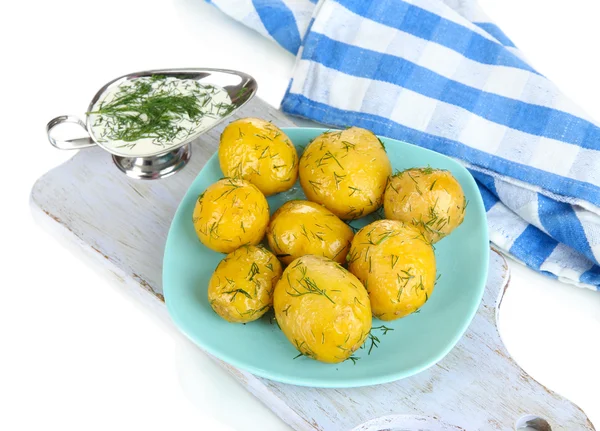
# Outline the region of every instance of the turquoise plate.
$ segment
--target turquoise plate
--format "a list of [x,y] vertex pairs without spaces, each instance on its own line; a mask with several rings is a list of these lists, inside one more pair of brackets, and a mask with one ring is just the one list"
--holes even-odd
[[[464,222],[448,237],[436,244],[437,268],[441,277],[430,299],[419,312],[392,322],[373,321],[374,328],[383,324],[394,329],[385,335],[378,330],[379,346],[368,353],[368,347],[355,352],[360,360],[333,364],[320,363],[305,357],[294,358],[298,353],[268,316],[246,325],[228,323],[214,313],[207,299],[207,285],[213,272],[223,255],[210,250],[198,241],[192,222],[192,213],[198,195],[223,176],[216,153],[210,158],[185,195],[171,224],[164,255],[163,282],[164,295],[169,312],[176,325],[193,341],[209,353],[234,366],[266,378],[295,385],[336,388],[364,386],[394,381],[418,373],[442,359],[458,341],[471,321],[481,301],[487,276],[489,249],[485,210],[474,179],[464,167],[446,156],[409,144],[382,137],[394,169],[428,166],[450,170],[461,184],[469,203]],[[313,138],[326,130],[314,128],[283,128],[300,152]],[[306,198],[297,183],[292,190],[268,198],[271,214],[289,199]],[[376,219],[371,215],[352,223],[358,227]]]

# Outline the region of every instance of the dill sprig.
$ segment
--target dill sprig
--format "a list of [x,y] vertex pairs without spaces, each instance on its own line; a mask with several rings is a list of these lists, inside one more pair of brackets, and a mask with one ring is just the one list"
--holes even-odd
[[254,261],[251,265],[251,266],[250,270],[248,274],[248,279],[249,281],[253,281],[254,277],[258,274],[259,274],[259,268],[258,266]]
[[383,335],[386,335],[388,331],[393,331],[394,329],[395,328],[391,328],[384,326],[386,325],[382,325],[377,327],[372,327],[371,331],[372,330],[381,330],[383,333]]
[[230,302],[233,302],[235,299],[238,293],[243,295],[250,299],[252,299],[251,295],[243,289],[239,288],[237,289],[235,289],[222,292],[225,294],[233,294],[231,298],[230,297]]
[[310,348],[306,343],[307,342],[303,341],[300,343],[295,339],[294,338],[294,343],[296,347],[296,348],[300,353],[292,359],[297,359],[297,358],[302,356],[306,356],[313,359],[316,359],[316,355]]
[[168,78],[161,75],[155,75],[151,77],[143,77],[129,81],[127,85],[121,85],[110,100],[101,102],[96,109],[86,114],[96,116],[93,126],[98,128],[101,140],[122,141],[129,143],[123,146],[134,148],[136,140],[151,139],[154,144],[163,146],[185,139],[194,133],[204,117],[217,119],[226,116],[236,107],[232,104],[222,103],[213,103],[212,97],[216,91],[216,87],[202,85],[198,81]]
[[417,226],[421,226],[424,230],[431,234],[440,236],[440,238],[446,236],[446,233],[442,230],[445,226],[449,225],[450,220],[449,216],[447,217],[443,217],[439,215],[436,209],[439,197],[433,205],[429,207],[428,212],[428,219],[426,220],[421,219],[419,220],[413,219],[413,225]]
[[[370,345],[368,349],[368,355],[370,355],[373,349],[374,348],[379,347],[380,342],[381,342],[379,338],[375,335],[373,333],[374,330],[381,330],[384,336],[385,335],[386,335],[388,331],[392,331],[395,330],[384,325],[382,325],[377,327],[372,327],[368,335],[367,340],[368,340],[370,341]],[[362,349],[366,348],[366,341],[365,339],[365,344],[362,345],[361,348]]]
[[307,266],[301,266],[302,262],[303,261],[299,261],[293,268],[298,268],[302,276],[296,280],[299,286],[297,288],[290,278],[289,272],[287,275],[287,280],[290,287],[293,291],[286,291],[290,296],[297,297],[309,294],[321,295],[328,299],[331,303],[336,304],[327,293],[325,289],[320,288],[317,284],[312,278],[307,275]]

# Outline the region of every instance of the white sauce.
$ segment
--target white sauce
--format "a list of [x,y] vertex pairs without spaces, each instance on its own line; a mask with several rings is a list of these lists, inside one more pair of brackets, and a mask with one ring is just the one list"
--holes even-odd
[[136,82],[146,82],[152,84],[152,92],[167,90],[170,95],[194,95],[198,98],[203,114],[200,118],[193,120],[186,114],[177,119],[171,131],[172,138],[167,143],[162,139],[147,137],[133,141],[115,140],[110,139],[111,132],[116,127],[114,122],[109,128],[106,120],[110,121],[110,117],[102,114],[89,114],[90,131],[94,139],[112,152],[123,156],[142,157],[167,152],[212,126],[228,114],[230,106],[232,102],[227,92],[222,88],[210,84],[202,84],[198,81],[190,79],[182,79],[169,77],[157,81],[145,77],[127,81],[111,89],[101,96],[93,107],[92,112],[96,111],[114,101],[118,94],[132,85]]

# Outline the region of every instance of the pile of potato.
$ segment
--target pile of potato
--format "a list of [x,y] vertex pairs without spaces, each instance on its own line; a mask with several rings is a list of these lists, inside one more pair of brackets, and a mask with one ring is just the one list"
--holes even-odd
[[[394,174],[383,143],[370,131],[356,127],[323,133],[308,145],[300,159],[290,139],[275,124],[256,118],[245,118],[230,123],[221,135],[218,160],[225,177],[209,187],[198,198],[193,214],[194,227],[201,242],[212,250],[227,254],[217,267],[209,283],[208,299],[215,312],[227,321],[245,323],[258,319],[273,307],[278,324],[288,339],[301,354],[323,362],[336,363],[348,359],[365,341],[370,333],[373,316],[382,320],[398,319],[418,310],[432,295],[436,278],[436,265],[433,244],[452,232],[463,220],[467,203],[460,185],[448,171],[431,168],[413,168]],[[298,178],[308,200],[292,200],[282,205],[270,218],[268,203],[265,197],[288,190],[296,183]],[[346,221],[362,218],[383,206],[386,219],[378,220],[360,229],[356,234]],[[266,235],[269,250],[261,244]]]

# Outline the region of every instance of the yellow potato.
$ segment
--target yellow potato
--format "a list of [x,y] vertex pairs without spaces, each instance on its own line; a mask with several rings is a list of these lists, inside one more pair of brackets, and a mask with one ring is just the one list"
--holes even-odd
[[274,288],[282,273],[281,264],[272,253],[260,246],[242,246],[225,257],[218,265],[209,282],[208,293],[208,299],[214,311],[225,320],[236,323],[246,323],[260,318],[272,306],[273,292]]
[[386,220],[378,220],[366,226],[356,233],[347,257],[349,269],[365,286],[369,294],[373,315],[382,320],[392,320],[403,317],[418,310],[429,298],[434,288],[436,277],[436,263],[433,249],[429,242],[425,240],[420,232],[413,227],[398,221]]
[[372,319],[370,303],[366,290],[357,278],[332,260],[319,256],[307,255],[293,261],[285,270],[275,288],[273,305],[278,324],[287,338],[303,355],[323,362],[336,363],[348,359],[364,342],[370,332]]
[[272,217],[267,230],[267,238],[271,249],[281,261],[287,264],[299,257],[309,254],[323,256],[336,261],[341,264],[345,262],[353,235],[353,230],[325,207],[312,202],[300,200],[292,200],[281,206]]
[[298,173],[298,158],[296,150],[289,138],[276,126],[267,121],[256,118],[244,118],[232,122],[224,130],[220,138],[219,159],[221,169],[225,176],[242,178],[257,186],[265,196],[267,196],[290,189],[296,181]]
[[244,180],[238,179],[225,178],[218,181],[210,186],[199,196],[194,209],[192,218],[195,230],[201,242],[214,251],[228,253],[246,244],[256,245],[263,239],[269,219],[269,208],[265,197],[255,186]]
[[449,171],[430,168],[413,168],[398,173],[390,178],[384,197],[384,209],[386,218],[410,223],[420,230],[430,242],[435,243],[449,234],[463,222],[467,202],[460,184]]
[[305,194],[309,200],[322,204],[343,220],[352,220],[366,215],[378,209],[381,205],[386,184],[391,171],[391,165],[382,142],[370,131],[356,127],[352,127],[342,131],[323,133],[310,143],[301,157],[299,169],[300,182]]

